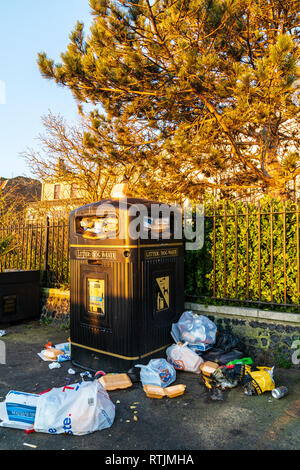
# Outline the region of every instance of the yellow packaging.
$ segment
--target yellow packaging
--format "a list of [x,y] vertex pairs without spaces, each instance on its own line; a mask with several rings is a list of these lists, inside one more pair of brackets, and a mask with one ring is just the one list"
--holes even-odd
[[275,388],[275,384],[273,378],[273,369],[275,368],[262,367],[258,367],[259,371],[249,372],[249,375],[253,378],[252,382],[252,385],[257,395],[259,395],[267,391],[271,391]]

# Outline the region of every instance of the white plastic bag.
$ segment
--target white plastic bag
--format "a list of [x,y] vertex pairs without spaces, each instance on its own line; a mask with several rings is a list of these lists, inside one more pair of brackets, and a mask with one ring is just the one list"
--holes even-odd
[[215,344],[217,329],[216,325],[204,315],[199,315],[195,314],[191,311],[188,311],[183,313],[183,314],[177,323],[172,325],[172,329],[171,333],[176,343],[181,342],[187,342],[189,347],[196,352],[202,352],[207,350]]
[[200,374],[200,365],[204,362],[203,359],[190,349],[187,345],[187,343],[181,344],[183,343],[179,343],[171,346],[166,351],[167,355],[167,359],[173,366],[176,370],[180,370],[193,373]]
[[115,417],[115,407],[102,385],[98,381],[77,383],[63,388],[55,388],[40,397],[38,401],[34,426],[36,432],[55,434],[60,434],[85,435],[111,427]]
[[176,372],[173,366],[164,359],[152,359],[147,366],[145,365],[137,365],[135,366],[141,368],[140,377],[143,386],[148,385],[154,385],[159,386],[163,388],[167,387],[176,380]]

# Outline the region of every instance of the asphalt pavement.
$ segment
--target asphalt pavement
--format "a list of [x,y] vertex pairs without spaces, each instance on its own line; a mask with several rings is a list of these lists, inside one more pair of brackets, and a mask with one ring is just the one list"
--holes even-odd
[[[0,428],[0,450],[101,450],[105,451],[140,450],[182,451],[187,450],[300,450],[300,369],[275,369],[275,382],[277,386],[286,385],[289,389],[289,395],[279,400],[273,399],[269,391],[260,396],[249,397],[245,395],[242,387],[238,387],[225,393],[223,402],[212,401],[199,376],[189,373],[177,372],[176,385],[181,383],[187,386],[185,394],[178,398],[157,400],[147,398],[140,383],[135,383],[131,389],[110,392],[110,397],[116,406],[116,416],[112,428],[81,437],[62,435],[34,434],[26,435],[24,431],[5,428]],[[49,363],[41,360],[36,354],[50,341],[55,344],[68,341],[69,332],[53,326],[40,326],[37,321],[24,324],[6,327],[7,335],[0,339],[5,342],[7,355],[6,365],[0,365],[0,401],[4,400],[7,393],[12,390],[34,393],[40,393],[53,387],[64,387],[70,378],[72,383],[80,380],[81,369],[75,367],[69,362],[63,363],[61,369],[49,370]],[[75,376],[68,375],[68,370],[71,366],[77,372]],[[34,447],[23,446],[27,444]]]

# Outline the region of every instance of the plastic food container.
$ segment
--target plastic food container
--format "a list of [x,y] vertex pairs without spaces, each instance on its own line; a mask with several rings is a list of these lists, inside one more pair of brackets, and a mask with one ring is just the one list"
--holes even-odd
[[220,366],[216,363],[210,361],[206,361],[200,365],[200,369],[203,375],[207,376],[208,377],[215,372],[216,369]]
[[106,391],[111,391],[119,389],[124,389],[132,387],[132,382],[128,376],[127,374],[117,374],[113,375],[107,375],[102,377],[98,379],[98,382],[104,387]]
[[146,385],[144,386],[144,390],[146,393],[147,397],[151,398],[162,399],[165,395],[169,398],[174,398],[183,395],[186,389],[185,385],[180,384],[178,385],[177,385],[165,388],[165,389],[161,387],[152,385]]
[[182,395],[185,393],[186,387],[185,385],[179,384],[181,385],[177,385],[169,387],[165,389],[165,394],[170,398],[174,398]]

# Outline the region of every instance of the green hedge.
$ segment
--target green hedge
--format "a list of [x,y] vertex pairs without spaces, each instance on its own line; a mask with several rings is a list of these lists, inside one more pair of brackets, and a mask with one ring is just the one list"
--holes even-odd
[[[202,250],[195,252],[186,252],[186,275],[185,290],[187,296],[213,298],[215,278],[215,298],[225,298],[238,300],[242,302],[247,302],[247,233],[248,237],[248,300],[256,302],[273,302],[277,304],[289,304],[298,305],[300,301],[298,290],[297,242],[299,244],[299,228],[297,237],[297,204],[290,202],[283,203],[279,201],[266,199],[257,204],[234,203],[226,201],[222,201],[215,205],[211,203],[206,205],[205,214],[205,244]],[[272,283],[271,254],[271,240],[273,240],[273,290],[271,287]],[[271,219],[273,219],[273,237],[271,237]],[[215,276],[214,273],[214,253],[215,255]],[[248,231],[247,228],[247,211],[248,213]],[[214,250],[214,235],[216,241]],[[224,254],[226,249],[226,261]]]

